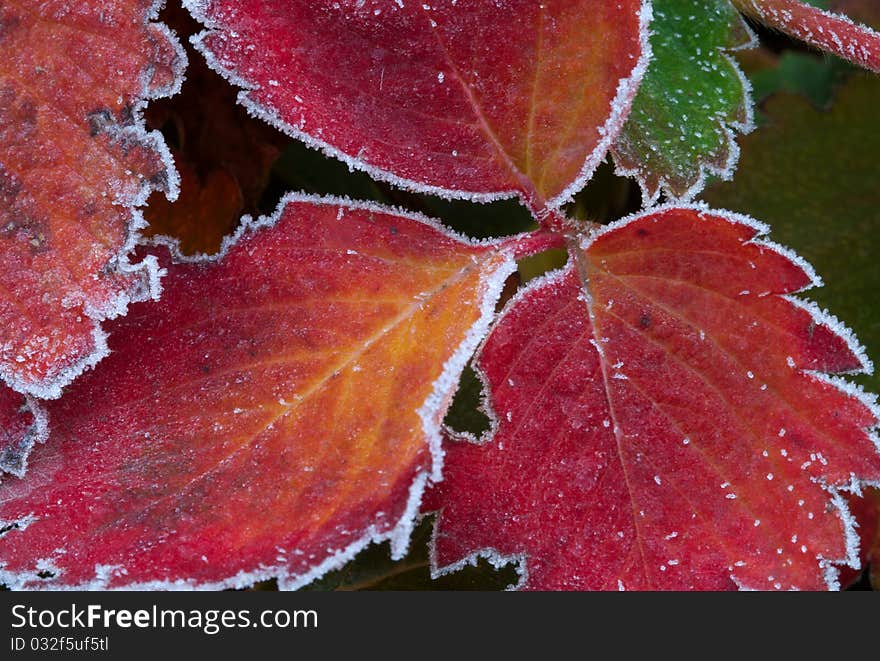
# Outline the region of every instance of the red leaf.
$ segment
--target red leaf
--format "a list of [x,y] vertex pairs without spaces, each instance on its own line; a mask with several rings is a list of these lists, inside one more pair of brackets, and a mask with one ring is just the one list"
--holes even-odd
[[33,400],[0,384],[0,475],[5,472],[21,477],[25,472],[28,454],[35,443],[44,441],[47,435],[47,421],[43,409]]
[[880,72],[880,35],[869,27],[857,24],[845,16],[822,10],[805,4],[797,0],[732,0],[733,4],[746,14],[766,25],[786,33],[795,38],[875,72]]
[[0,579],[15,587],[40,586],[39,571],[54,573],[43,585],[91,587],[245,586],[263,578],[278,577],[282,588],[299,585],[342,563],[371,540],[391,538],[396,553],[403,553],[427,476],[438,477],[439,424],[465,362],[486,329],[504,279],[516,266],[507,250],[457,239],[425,221],[372,207],[292,196],[271,226],[254,234],[252,224],[220,260],[174,264],[162,257],[168,269],[160,302],[134,305],[127,316],[111,324],[111,355],[49,405],[51,436],[31,457],[27,480],[10,480],[0,488],[0,521],[29,523],[0,537]]
[[624,121],[647,60],[648,3],[637,0],[597,3],[590,0],[555,0],[539,3],[528,0],[386,3],[381,9],[368,2],[319,0],[185,0],[192,13],[210,27],[196,43],[211,65],[248,90],[239,98],[250,111],[301,140],[381,179],[420,191],[482,200],[519,193],[536,212],[563,204],[582,186],[602,159]]
[[869,430],[878,420],[870,402],[853,387],[816,373],[860,370],[863,366],[857,346],[837,321],[788,296],[816,282],[807,264],[758,237],[766,229],[747,219],[693,207],[660,209],[616,223],[587,242],[567,268],[529,286],[512,300],[479,354],[478,367],[484,374],[497,425],[489,443],[447,443],[445,478],[429,505],[440,510],[434,560],[440,567],[461,563],[476,553],[524,559],[523,587],[534,589],[627,589],[822,588],[835,582],[831,562],[854,561],[855,535],[837,489],[855,479],[878,480],[880,459]]
[[0,6],[0,208],[0,376],[19,391],[57,398],[63,385],[101,357],[106,350],[98,321],[119,314],[129,299],[147,296],[155,265],[129,263],[128,256],[141,218],[135,208],[154,187],[175,191],[175,175],[160,135],[145,133],[139,115],[145,99],[173,93],[179,83],[182,52],[166,28],[150,21],[156,10],[157,0],[17,1]]

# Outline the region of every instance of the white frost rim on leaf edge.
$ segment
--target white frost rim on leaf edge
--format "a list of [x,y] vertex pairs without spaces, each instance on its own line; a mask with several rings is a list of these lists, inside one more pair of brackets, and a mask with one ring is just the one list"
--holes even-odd
[[[518,190],[486,192],[446,188],[422,183],[399,176],[390,171],[372,165],[333,146],[286,122],[275,111],[252,100],[247,92],[260,88],[257,84],[244,78],[240,73],[221,64],[204,41],[214,33],[228,33],[232,31],[209,16],[208,0],[182,0],[183,5],[195,19],[205,25],[207,29],[191,37],[190,42],[204,57],[209,67],[234,85],[242,88],[237,100],[251,115],[264,121],[315,150],[343,162],[352,170],[363,171],[374,179],[386,182],[407,191],[433,195],[446,199],[460,199],[480,203],[485,203],[519,196]],[[632,103],[652,57],[649,26],[652,19],[652,0],[642,0],[638,13],[641,53],[629,76],[620,80],[605,124],[597,129],[600,139],[593,151],[588,155],[577,177],[566,188],[547,203],[550,208],[557,209],[570,201],[587,182],[604,159],[628,117]]]
[[[140,232],[147,224],[140,209],[154,190],[163,190],[160,186],[143,179],[138,192],[124,200],[118,197],[113,202],[130,210],[130,217],[126,232],[126,240],[110,262],[120,274],[141,274],[131,290],[122,292],[99,309],[86,304],[82,312],[93,322],[92,333],[94,347],[91,352],[63,368],[52,378],[38,384],[20,378],[10,370],[0,367],[0,378],[14,390],[37,399],[58,399],[62,394],[63,388],[86,370],[93,367],[108,354],[107,335],[100,322],[124,315],[129,304],[159,297],[161,272],[155,259],[149,257],[133,265],[128,259],[141,240]],[[158,155],[164,167],[164,193],[171,202],[179,195],[180,180],[173,158],[161,133],[147,130],[142,115],[144,109],[151,100],[172,96],[179,92],[185,78],[184,74],[188,61],[186,54],[175,33],[165,24],[156,22],[166,0],[153,0],[153,4],[145,12],[142,27],[152,26],[164,35],[175,52],[175,59],[172,80],[168,86],[150,90],[151,65],[141,70],[141,93],[134,101],[132,109],[132,126],[111,124],[102,130],[114,140],[130,140],[148,148]]]
[[24,395],[25,401],[23,406],[24,410],[29,411],[33,416],[34,420],[14,454],[20,460],[20,466],[16,466],[0,463],[0,484],[2,484],[4,472],[17,478],[23,478],[27,469],[27,463],[30,452],[35,444],[45,442],[49,435],[48,414],[46,410],[38,400],[29,395]]
[[[257,582],[276,578],[281,590],[297,589],[346,564],[358,553],[372,543],[390,542],[392,559],[400,559],[406,554],[424,491],[429,483],[440,481],[444,454],[442,443],[442,419],[457,386],[460,375],[476,348],[486,335],[495,317],[495,307],[507,278],[517,268],[512,250],[502,249],[498,253],[505,259],[491,276],[483,280],[483,295],[480,304],[480,316],[447,361],[426,400],[417,411],[431,456],[431,464],[428,470],[416,470],[403,513],[389,531],[383,533],[372,523],[360,538],[351,544],[332,553],[307,573],[291,574],[284,563],[239,572],[222,580],[201,583],[185,579],[156,580],[109,587],[110,580],[124,575],[123,567],[95,564],[95,579],[81,584],[63,585],[34,578],[37,571],[51,570],[58,579],[64,570],[54,565],[51,558],[38,559],[34,572],[9,572],[0,563],[0,582],[14,589],[89,590],[213,590],[246,588]],[[362,210],[397,216],[423,224],[458,242],[471,247],[490,247],[499,243],[490,239],[473,240],[448,229],[439,222],[424,215],[374,203],[356,202],[346,198],[289,192],[282,198],[273,214],[255,219],[246,215],[234,234],[225,238],[220,251],[213,255],[183,256],[177,240],[162,236],[149,239],[144,244],[166,247],[176,262],[201,263],[218,261],[240,240],[278,223],[288,204],[302,203],[351,210]],[[18,524],[18,530],[23,530],[25,525],[38,520],[33,513],[10,522],[0,521],[0,525]]]
[[[688,209],[722,219],[734,225],[744,225],[755,230],[755,236],[745,242],[762,246],[781,255],[803,270],[811,282],[797,293],[822,286],[822,280],[809,263],[790,249],[764,238],[770,231],[769,226],[747,215],[711,208],[705,202],[688,203],[669,203],[634,213],[589,234],[581,240],[581,249],[586,250],[599,237],[646,217],[676,209]],[[860,569],[858,524],[849,509],[842,492],[860,495],[862,487],[880,488],[880,483],[859,479],[851,473],[849,483],[830,485],[819,482],[830,497],[830,504],[837,510],[844,528],[846,556],[842,558],[827,558],[817,555],[816,560],[829,590],[840,590],[839,576],[840,566]],[[442,509],[436,512],[429,548],[430,572],[435,578],[458,570],[468,565],[475,566],[479,558],[485,558],[496,568],[512,564],[521,580],[507,589],[516,590],[526,585],[528,577],[527,556],[523,553],[506,555],[491,547],[478,549],[455,562],[440,566],[437,559],[436,540],[441,528]],[[807,312],[819,326],[825,327],[842,339],[861,363],[862,367],[847,374],[873,374],[873,365],[854,333],[834,316],[818,307],[814,302],[788,294],[778,296]],[[856,399],[872,413],[875,419],[875,426],[864,431],[880,455],[880,438],[877,427],[880,422],[880,408],[876,396],[863,390],[859,385],[845,380],[836,375],[801,369],[806,374],[833,387],[850,398]],[[498,419],[492,407],[488,380],[479,367],[479,357],[488,336],[476,351],[472,366],[482,385],[481,406],[489,419],[490,428],[478,437],[466,432],[445,430],[455,441],[482,444],[491,443],[498,429]],[[572,264],[571,257],[565,265],[536,278],[523,287],[508,301],[496,320],[498,324],[524,298],[545,287],[552,286],[565,277]],[[739,590],[762,590],[741,582],[732,571],[729,576]]]

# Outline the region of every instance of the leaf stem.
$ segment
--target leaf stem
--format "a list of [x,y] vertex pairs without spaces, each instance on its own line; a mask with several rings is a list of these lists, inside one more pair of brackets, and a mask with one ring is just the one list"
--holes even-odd
[[416,571],[427,568],[429,565],[428,560],[409,562],[404,561],[397,564],[385,572],[362,580],[357,582],[337,587],[335,591],[355,591],[368,590],[374,588],[382,582],[411,571]]
[[500,248],[512,251],[515,259],[520,259],[541,253],[556,248],[564,248],[566,244],[566,236],[560,233],[543,230],[537,230],[533,232],[507,237],[500,242]]
[[842,58],[871,71],[880,72],[880,34],[866,26],[855,23],[845,16],[821,10],[804,4],[796,0],[732,0],[733,4],[746,15],[769,27],[776,29],[817,48],[837,55]]

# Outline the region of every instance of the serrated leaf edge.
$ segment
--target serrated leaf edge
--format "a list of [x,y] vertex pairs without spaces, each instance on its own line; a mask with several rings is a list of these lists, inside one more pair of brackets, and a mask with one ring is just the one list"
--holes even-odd
[[25,395],[25,400],[22,409],[31,413],[34,420],[23,439],[19,443],[17,448],[10,453],[17,461],[13,464],[6,452],[0,455],[0,485],[3,481],[3,472],[18,478],[23,478],[27,469],[27,463],[30,452],[34,445],[45,442],[49,434],[49,426],[48,413],[38,400],[30,395]]
[[153,4],[144,13],[143,27],[152,26],[163,34],[175,52],[172,80],[168,85],[153,89],[149,88],[149,64],[141,73],[141,91],[132,108],[133,126],[108,125],[103,131],[113,138],[122,139],[146,146],[158,155],[164,167],[165,184],[156,184],[143,180],[139,190],[132,198],[118,202],[130,210],[125,242],[111,261],[119,274],[143,273],[140,285],[127,292],[122,292],[113,300],[101,308],[86,306],[83,313],[92,321],[93,350],[59,371],[53,378],[36,383],[22,379],[8,370],[0,368],[0,378],[12,389],[31,397],[41,399],[56,399],[61,397],[64,388],[86,370],[93,367],[108,354],[107,335],[101,326],[101,322],[125,315],[129,304],[151,299],[158,299],[161,273],[155,260],[149,257],[140,262],[130,263],[129,257],[141,242],[140,232],[148,225],[141,210],[152,191],[162,190],[171,202],[178,197],[180,180],[170,151],[161,132],[147,130],[142,114],[149,101],[178,94],[185,78],[184,73],[189,60],[176,34],[165,24],[156,21],[166,0],[153,0]]
[[720,164],[712,161],[698,162],[696,179],[682,194],[676,194],[672,189],[672,185],[664,175],[658,176],[656,186],[649,183],[650,173],[638,163],[627,164],[612,143],[610,152],[614,165],[614,171],[617,176],[635,179],[640,188],[643,211],[656,207],[662,193],[672,203],[687,203],[695,199],[705,188],[709,176],[713,176],[727,182],[733,179],[741,152],[737,139],[737,135],[747,135],[755,129],[753,91],[751,83],[732,54],[737,51],[753,49],[759,45],[759,38],[741,17],[737,17],[749,38],[742,44],[720,48],[722,57],[728,62],[742,84],[744,100],[743,111],[745,115],[742,121],[735,119],[730,121],[722,120],[720,124],[725,136],[727,144],[720,154],[726,153],[726,160]]

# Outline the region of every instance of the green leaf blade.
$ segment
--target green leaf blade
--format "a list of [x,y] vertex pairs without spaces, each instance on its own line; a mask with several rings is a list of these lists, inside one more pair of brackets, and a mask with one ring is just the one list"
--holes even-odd
[[631,114],[612,151],[619,174],[636,177],[640,185],[646,207],[656,202],[661,192],[671,199],[686,200],[695,197],[703,188],[707,173],[729,180],[737,161],[739,152],[734,132],[748,133],[752,127],[752,103],[749,83],[728,51],[753,46],[754,37],[738,13],[727,0],[658,0],[654,4],[651,43],[654,57],[634,102]]

